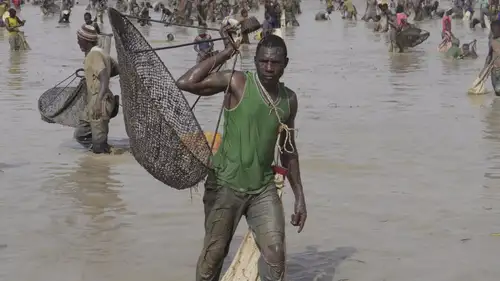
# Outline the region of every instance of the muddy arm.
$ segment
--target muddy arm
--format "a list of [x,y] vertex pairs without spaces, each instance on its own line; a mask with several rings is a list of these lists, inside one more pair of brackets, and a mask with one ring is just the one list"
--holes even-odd
[[295,142],[294,125],[298,107],[297,96],[293,91],[288,90],[289,95],[290,115],[286,123],[287,127],[291,130],[288,131],[289,135],[287,137],[287,130],[282,130],[280,138],[280,145],[284,148],[280,158],[282,166],[288,169],[287,178],[293,191],[295,198],[295,207],[294,213],[292,216],[292,224],[299,227],[298,232],[301,232],[304,226],[307,216],[306,206],[300,172],[299,157],[298,151]]
[[230,83],[231,73],[233,71],[222,71],[211,73],[212,70],[217,68],[231,58],[233,51],[231,48],[226,48],[221,52],[199,63],[193,67],[178,79],[176,83],[180,90],[189,92],[196,95],[205,96],[210,96],[225,91]]

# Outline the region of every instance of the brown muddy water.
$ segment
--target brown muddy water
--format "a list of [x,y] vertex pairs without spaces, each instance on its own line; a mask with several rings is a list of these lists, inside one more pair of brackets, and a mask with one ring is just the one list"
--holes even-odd
[[[373,34],[364,22],[343,22],[337,12],[329,22],[314,22],[314,14],[325,5],[312,1],[303,3],[304,13],[298,17],[301,27],[285,30],[291,60],[283,80],[299,94],[298,144],[309,215],[305,231],[299,235],[289,225],[287,238],[290,280],[411,281],[427,280],[442,281],[498,280],[499,275],[500,226],[500,101],[490,96],[468,97],[465,92],[483,65],[488,32],[482,30],[470,31],[460,22],[454,22],[454,31],[463,43],[477,38],[480,59],[473,61],[449,61],[435,51],[440,39],[440,22],[436,20],[419,24],[432,33],[430,39],[407,54],[387,54],[384,36]],[[75,32],[83,20],[83,5],[76,7],[69,27],[58,27],[57,18],[42,18],[38,7],[26,5],[20,16],[28,20],[24,31],[33,50],[25,53],[10,53],[6,34],[0,40],[0,112],[2,137],[0,145],[0,281],[79,281],[192,280],[203,237],[202,188],[191,196],[189,191],[176,191],[156,181],[127,154],[116,156],[92,156],[72,141],[72,129],[42,122],[37,111],[37,96],[82,66],[83,55],[77,46]],[[196,61],[194,51],[189,47],[159,53],[176,78]],[[204,129],[213,131],[222,97],[203,98],[195,110]],[[165,40],[167,32],[175,32],[176,44],[191,41],[196,34],[195,30],[153,26],[141,29],[150,40]],[[122,115],[111,122],[111,144],[127,146]],[[242,68],[252,69],[254,43],[243,54]],[[292,213],[292,197],[289,188],[284,198],[287,217]],[[242,221],[237,236],[241,237],[247,227]],[[114,92],[119,93],[118,79],[111,83]],[[235,239],[233,253],[240,239]]]

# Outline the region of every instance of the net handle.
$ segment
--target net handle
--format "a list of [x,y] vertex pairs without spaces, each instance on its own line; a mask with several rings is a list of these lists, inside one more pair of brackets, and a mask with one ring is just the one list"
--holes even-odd
[[77,69],[74,74],[76,77],[80,78],[84,78],[84,69],[82,68],[78,69]]

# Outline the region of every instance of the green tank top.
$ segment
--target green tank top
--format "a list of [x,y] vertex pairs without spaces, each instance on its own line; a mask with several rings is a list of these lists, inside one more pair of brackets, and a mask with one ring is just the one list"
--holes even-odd
[[[271,106],[267,103],[258,83],[256,74],[249,72],[245,72],[246,80],[244,94],[239,104],[233,110],[224,109],[224,120],[222,141],[217,152],[211,159],[218,185],[229,187],[237,191],[250,194],[258,194],[274,180],[272,165],[274,160],[275,150],[279,127],[279,120]],[[281,122],[285,123],[290,115],[289,97],[284,85],[280,82],[279,89],[279,97],[275,102]]]

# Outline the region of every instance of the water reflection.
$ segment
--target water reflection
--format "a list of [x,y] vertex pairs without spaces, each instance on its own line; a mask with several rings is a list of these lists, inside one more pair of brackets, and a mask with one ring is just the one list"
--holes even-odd
[[487,153],[486,160],[489,166],[488,170],[485,174],[486,182],[485,187],[498,187],[498,182],[494,180],[500,179],[500,99],[497,98],[492,101],[491,107],[485,117],[484,122],[486,123],[485,126],[483,138],[487,141]]
[[9,75],[7,83],[9,90],[22,90],[22,83],[24,79],[26,71],[24,70],[24,66],[27,60],[27,55],[25,51],[12,51],[9,58],[9,66],[8,71]]
[[399,75],[401,73],[407,73],[421,68],[420,64],[422,60],[420,57],[423,54],[413,53],[396,53],[389,56],[389,64],[391,73],[398,73],[395,75]]
[[111,177],[112,173],[111,165],[115,157],[107,155],[93,155],[88,153],[78,161],[78,166],[75,171],[69,174],[65,180],[76,184],[76,188],[72,193],[75,199],[79,202],[84,213],[93,218],[97,218],[105,214],[110,219],[114,219],[114,212],[120,212],[125,210],[125,204],[119,196],[119,191],[115,189],[124,185],[121,182]]
[[[306,246],[306,250],[298,253],[287,253],[287,268],[286,270],[287,276],[286,280],[303,281],[331,281],[335,280],[336,269],[338,268],[343,261],[352,257],[357,251],[354,247],[339,247],[332,250],[322,251],[318,251],[318,248],[314,246]],[[223,272],[226,271],[234,257],[242,239],[241,237],[235,237],[229,254],[224,263]]]

